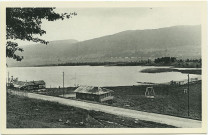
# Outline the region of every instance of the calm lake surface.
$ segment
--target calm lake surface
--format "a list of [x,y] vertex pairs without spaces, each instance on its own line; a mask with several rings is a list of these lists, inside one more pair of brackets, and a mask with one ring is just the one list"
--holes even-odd
[[[7,68],[7,72],[9,72],[10,76],[14,76],[14,78],[18,77],[18,79],[22,81],[43,80],[46,82],[46,87],[54,87],[63,86],[63,71],[64,73],[65,87],[79,85],[102,86],[119,86],[140,85],[136,82],[143,82],[162,83],[169,82],[173,80],[175,81],[186,80],[187,78],[187,74],[183,74],[179,72],[152,73],[141,73],[140,71],[147,68],[157,68],[159,67],[147,66],[55,66],[51,67],[13,67]],[[196,75],[190,74],[190,78],[197,78],[201,79],[201,75]],[[163,68],[165,67],[160,67]]]

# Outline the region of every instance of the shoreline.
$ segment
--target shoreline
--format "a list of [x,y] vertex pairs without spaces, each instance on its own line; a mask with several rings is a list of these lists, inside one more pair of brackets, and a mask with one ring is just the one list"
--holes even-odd
[[176,68],[202,68],[201,64],[200,62],[186,61],[179,61],[168,63],[156,63],[152,61],[146,60],[142,61],[134,61],[128,62],[130,61],[122,62],[124,61],[112,62],[108,61],[104,62],[80,62],[62,63],[58,63],[52,64],[54,63],[48,64],[36,64],[26,65],[20,66],[22,65],[10,66],[13,67],[43,67],[60,66],[152,66],[161,67],[166,66]]
[[85,65],[40,65],[26,66],[10,66],[6,67],[9,68],[24,67],[57,67],[61,66],[59,67],[70,66],[84,66],[82,67],[87,66],[92,66],[92,67],[96,66],[111,67],[111,66],[114,67],[112,66],[125,67],[129,67],[127,66],[131,67],[134,66],[149,67],[162,67],[166,68],[165,67],[169,68],[173,68],[178,69],[176,68],[183,69],[202,69],[202,67],[197,67],[199,68],[195,67],[181,67],[169,65],[91,65],[87,64]]

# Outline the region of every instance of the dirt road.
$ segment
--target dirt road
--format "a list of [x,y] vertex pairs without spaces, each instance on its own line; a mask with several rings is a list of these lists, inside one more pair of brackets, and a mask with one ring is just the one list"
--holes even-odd
[[[74,100],[61,98],[37,94],[31,93],[24,94],[20,92],[19,95],[26,96],[30,98],[44,100],[54,102],[58,102],[58,103],[70,106],[72,106],[85,109],[88,110],[92,110],[99,111],[111,114],[123,116],[133,118],[140,120],[150,121],[154,122],[159,123],[170,125],[177,127],[186,128],[200,128],[201,126],[201,121],[183,118],[166,115],[151,113],[133,110],[116,107],[98,104],[81,101]],[[17,92],[11,91],[11,93],[15,94],[19,94]]]

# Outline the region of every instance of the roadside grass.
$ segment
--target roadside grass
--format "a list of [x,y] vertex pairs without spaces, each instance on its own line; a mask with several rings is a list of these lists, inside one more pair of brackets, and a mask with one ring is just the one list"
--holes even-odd
[[53,103],[48,101],[44,101],[35,99],[32,99],[15,95],[7,94],[7,128],[118,128],[129,127],[134,128],[149,127],[154,128],[158,127],[162,128],[173,127],[168,125],[160,124],[152,122],[142,121],[135,119],[114,115],[108,114],[101,112],[94,111],[90,111],[74,107],[58,104],[60,103]]

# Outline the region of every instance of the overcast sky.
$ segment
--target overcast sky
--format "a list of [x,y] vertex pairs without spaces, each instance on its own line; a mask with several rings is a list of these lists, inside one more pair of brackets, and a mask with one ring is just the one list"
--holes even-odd
[[[72,12],[76,12],[78,15],[70,19],[54,21],[52,22],[47,21],[43,21],[42,25],[42,29],[46,30],[47,33],[40,38],[42,38],[49,41],[58,40],[71,39],[75,39],[81,41],[112,34],[127,30],[153,29],[172,26],[179,25],[201,25],[200,9],[194,7],[190,8],[178,7],[175,8],[171,7],[151,8],[144,7],[146,8],[77,8],[63,9],[57,8],[56,11],[60,13],[68,12],[68,13]],[[32,44],[27,42],[17,42],[21,45]]]

